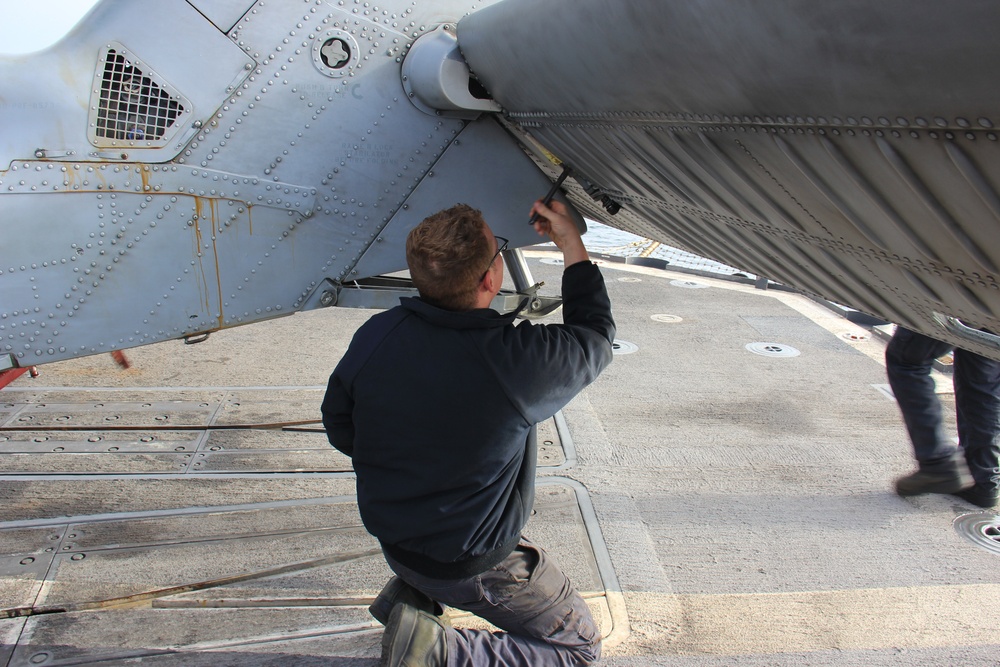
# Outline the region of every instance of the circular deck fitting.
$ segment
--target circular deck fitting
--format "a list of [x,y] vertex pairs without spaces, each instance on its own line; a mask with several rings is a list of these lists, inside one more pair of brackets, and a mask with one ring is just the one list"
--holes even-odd
[[994,553],[1000,554],[1000,516],[986,512],[978,512],[957,517],[953,524],[958,534],[985,549]]
[[654,321],[662,323],[678,323],[683,321],[681,317],[675,315],[665,314],[655,314],[650,317]]
[[682,280],[677,279],[670,282],[672,286],[690,289],[697,289],[708,288],[708,285],[692,281]]
[[795,357],[800,355],[800,351],[793,347],[783,344],[767,342],[757,342],[746,344],[745,349],[755,354],[771,357]]
[[865,334],[859,334],[850,332],[846,332],[842,334],[842,338],[846,339],[846,340],[859,342],[868,340],[869,336]]
[[618,339],[613,340],[613,355],[621,355],[630,354],[638,350],[638,346],[632,343]]
[[619,282],[628,283],[636,283],[641,282],[641,279],[633,277],[621,277],[617,279]]

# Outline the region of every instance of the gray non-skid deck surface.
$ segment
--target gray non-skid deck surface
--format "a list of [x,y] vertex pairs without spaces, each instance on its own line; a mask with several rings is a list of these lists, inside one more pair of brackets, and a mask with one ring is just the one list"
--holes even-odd
[[[803,297],[651,269],[605,264],[623,351],[600,379],[563,410],[569,436],[561,440],[553,422],[543,429],[538,509],[526,533],[551,551],[587,596],[610,638],[603,665],[1000,665],[1000,555],[970,542],[951,527],[955,518],[978,510],[950,497],[897,498],[890,482],[913,465],[896,406],[878,387],[885,384],[881,341]],[[381,632],[364,608],[389,574],[356,514],[349,463],[314,432],[237,429],[168,430],[180,426],[230,426],[315,419],[327,376],[368,311],[332,309],[218,333],[201,345],[162,344],[127,352],[134,368],[119,371],[107,354],[45,367],[37,379],[22,378],[0,394],[0,423],[32,430],[0,431],[0,595],[2,609],[33,609],[34,615],[0,619],[0,665],[132,664],[136,658],[153,665],[376,665]],[[537,261],[553,255],[529,252],[530,270],[554,292],[561,267]],[[749,343],[772,343],[799,356],[769,357],[747,351]],[[100,430],[106,424],[159,427],[148,431]],[[45,429],[59,425],[86,425],[87,431]]]

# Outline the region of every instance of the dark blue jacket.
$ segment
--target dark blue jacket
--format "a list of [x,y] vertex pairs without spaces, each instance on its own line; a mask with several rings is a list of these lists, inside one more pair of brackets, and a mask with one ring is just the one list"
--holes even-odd
[[512,551],[533,508],[535,468],[534,425],[554,415],[611,362],[615,326],[603,277],[594,263],[582,262],[566,267],[563,278],[563,324],[535,325],[526,321],[514,325],[515,314],[502,315],[490,309],[457,312],[440,309],[417,298],[401,298],[401,305],[372,317],[356,333],[349,348],[331,376],[322,407],[323,421],[332,445],[352,458],[357,478],[358,504],[363,523],[393,558],[423,575],[443,579],[472,576],[493,567]]

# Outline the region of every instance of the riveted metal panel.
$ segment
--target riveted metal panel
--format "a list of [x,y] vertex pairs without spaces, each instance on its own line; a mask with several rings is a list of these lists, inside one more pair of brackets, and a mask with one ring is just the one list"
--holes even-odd
[[[426,177],[421,180],[404,206],[392,219],[355,269],[359,278],[405,269],[405,239],[410,230],[431,214],[460,202],[469,204],[481,210],[487,222],[495,233],[509,239],[512,247],[531,245],[540,239],[528,222],[531,203],[545,194],[551,185],[543,174],[535,169],[530,160],[492,118],[483,118],[465,128],[444,155],[432,165]],[[560,193],[558,199],[566,202]]]
[[[55,160],[123,161],[134,160],[166,161],[174,157],[194,134],[193,122],[207,122],[227,94],[233,91],[252,70],[254,62],[184,0],[164,0],[156,5],[156,20],[150,20],[148,4],[126,0],[103,0],[61,41],[45,51],[18,57],[0,57],[1,108],[6,128],[17,128],[0,133],[0,169],[14,161],[42,157]],[[155,72],[160,84],[168,85],[190,102],[184,125],[164,146],[148,145],[143,140],[126,140],[125,147],[95,148],[88,139],[86,116],[91,107],[94,78],[105,63],[97,55],[116,41],[147,69]]]
[[252,6],[256,4],[256,0],[187,0],[190,4],[207,18],[222,32],[228,33],[239,20]]
[[[41,363],[193,335],[289,314],[318,303],[309,299],[318,286],[364,277],[358,263],[397,217],[420,185],[424,197],[436,188],[444,198],[470,198],[445,179],[428,182],[427,174],[465,128],[462,120],[435,117],[409,103],[399,73],[407,51],[418,38],[489,3],[472,0],[446,0],[429,4],[391,1],[372,8],[359,1],[333,5],[313,2],[254,3],[224,36],[212,22],[237,14],[237,3],[170,0],[158,8],[165,20],[152,23],[139,3],[106,0],[62,43],[36,60],[3,63],[22,74],[2,79],[12,85],[10,99],[31,101],[42,91],[59,106],[29,121],[29,107],[12,120],[18,133],[4,132],[0,152],[0,192],[6,242],[0,255],[0,351],[19,365]],[[118,91],[138,72],[188,111],[150,145],[149,126],[117,122],[110,101],[89,103],[101,49],[127,55]],[[526,183],[523,208],[549,186],[530,161],[522,159],[523,172],[507,172],[509,184]],[[111,145],[95,147],[86,142],[86,116],[93,111],[95,128],[113,115]],[[66,82],[47,81],[65,60],[81,71]],[[403,256],[374,252],[386,260],[371,270],[405,267]],[[514,139],[504,135],[496,151],[517,153]],[[42,73],[18,89],[28,65]],[[48,139],[78,136],[88,147]]]
[[[261,267],[289,266],[297,260],[320,265],[329,259],[332,240],[295,244],[295,233],[312,212],[316,194],[313,188],[207,170],[160,166],[98,165],[34,162],[15,165],[0,181],[3,191],[26,195],[5,199],[5,230],[11,235],[0,258],[0,286],[10,295],[0,319],[0,348],[16,355],[21,362],[51,360],[161,340],[295,312],[313,285],[307,274],[289,273],[279,282]],[[38,205],[58,212],[39,223],[35,214]],[[42,245],[33,240],[44,226],[46,236],[59,242]],[[80,337],[57,337],[75,328],[74,322],[84,322]]]
[[[633,2],[624,7],[602,0],[546,3],[505,0],[464,18],[458,26],[459,44],[473,72],[502,106],[511,131],[569,163],[589,186],[568,189],[574,202],[587,214],[625,230],[675,245],[994,356],[997,349],[940,327],[932,313],[949,313],[973,326],[1000,327],[1000,132],[1000,99],[989,64],[1000,54],[992,31],[1000,17],[997,4],[972,0],[955,3],[850,2],[829,4],[784,0],[752,5],[724,0],[702,3]],[[611,14],[616,33],[630,36],[619,57],[593,58],[594,45],[605,39]],[[563,30],[550,35],[536,12],[563,15]],[[611,216],[593,198],[607,197],[622,208]],[[540,45],[530,50],[509,49],[511,43]]]

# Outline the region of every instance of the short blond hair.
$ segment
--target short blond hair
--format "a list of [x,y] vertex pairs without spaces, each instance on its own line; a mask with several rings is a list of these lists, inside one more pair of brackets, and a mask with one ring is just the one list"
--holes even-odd
[[484,270],[488,270],[488,265],[493,254],[486,232],[488,227],[480,211],[465,204],[458,204],[426,218],[409,233],[406,243],[406,257],[412,279],[422,298],[432,304],[450,310],[468,310],[475,307],[476,291]]

